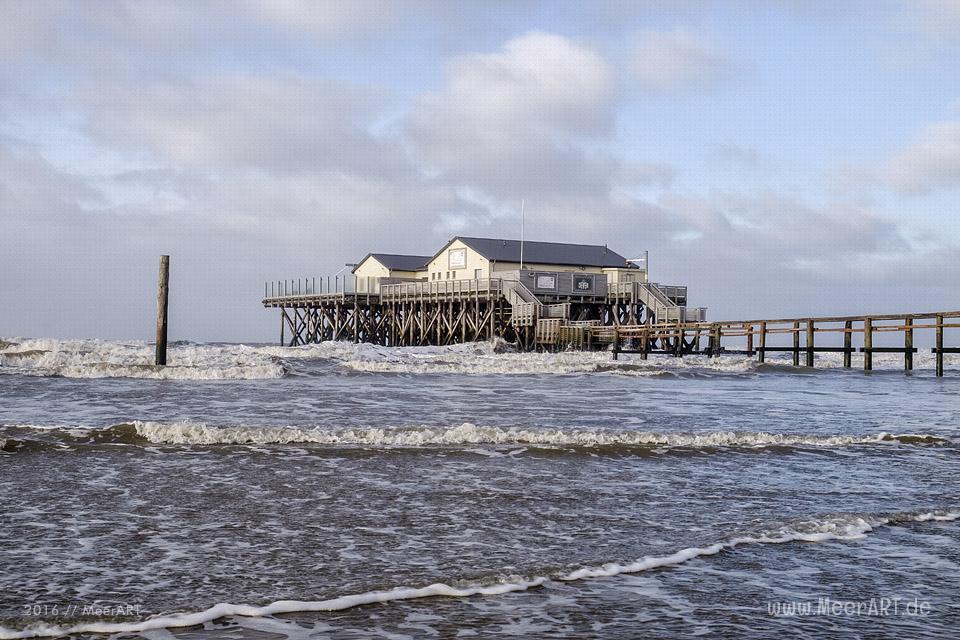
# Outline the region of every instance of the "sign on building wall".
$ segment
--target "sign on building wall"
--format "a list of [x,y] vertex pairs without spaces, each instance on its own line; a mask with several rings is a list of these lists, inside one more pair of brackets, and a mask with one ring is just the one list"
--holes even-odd
[[555,275],[543,275],[537,274],[535,282],[535,288],[539,289],[556,290],[557,286],[556,277]]
[[590,275],[573,275],[573,291],[581,293],[592,293],[594,289],[594,276]]
[[456,249],[449,249],[448,256],[449,269],[453,270],[458,269],[466,269],[466,248],[458,248]]

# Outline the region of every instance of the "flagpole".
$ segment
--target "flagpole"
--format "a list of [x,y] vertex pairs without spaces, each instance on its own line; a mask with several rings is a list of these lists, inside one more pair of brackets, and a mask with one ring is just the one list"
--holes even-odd
[[522,198],[521,203],[521,219],[520,242],[520,269],[522,272],[523,266],[524,232],[524,201]]

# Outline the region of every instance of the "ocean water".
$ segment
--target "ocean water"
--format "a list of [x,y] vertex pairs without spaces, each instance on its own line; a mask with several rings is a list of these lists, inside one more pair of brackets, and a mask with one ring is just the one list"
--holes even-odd
[[685,637],[950,638],[960,626],[960,361],[948,360],[947,377],[936,379],[923,353],[912,376],[903,374],[894,355],[879,357],[874,374],[843,370],[836,359],[821,357],[812,372],[778,360],[761,366],[740,356],[612,360],[608,353],[518,354],[497,344],[397,349],[339,343],[297,347],[175,343],[165,369],[154,368],[149,344],[6,338],[0,346],[0,639],[56,636],[166,639],[241,638],[438,638],[467,637],[670,638]]

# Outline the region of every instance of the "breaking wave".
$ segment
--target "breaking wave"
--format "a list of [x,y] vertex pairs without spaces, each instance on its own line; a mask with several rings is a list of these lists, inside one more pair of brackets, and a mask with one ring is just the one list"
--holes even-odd
[[[115,342],[95,340],[14,339],[0,341],[0,373],[78,378],[127,378],[189,380],[234,380],[279,378],[309,362],[326,361],[349,372],[421,375],[425,374],[462,375],[566,375],[599,373],[641,377],[660,376],[687,377],[726,375],[753,375],[767,373],[808,373],[842,368],[840,354],[818,354],[816,370],[791,367],[787,356],[771,357],[763,364],[743,355],[726,355],[714,358],[695,356],[680,358],[653,355],[647,361],[627,353],[615,362],[609,352],[519,353],[503,341],[469,343],[438,347],[387,347],[364,343],[332,342],[293,347],[259,345],[172,343],[168,353],[169,367],[153,366],[153,346],[145,342]],[[874,370],[902,370],[902,363],[896,354],[875,354]],[[932,356],[918,352],[915,359],[918,370],[932,367]],[[958,356],[948,356],[948,366],[960,363]]]
[[335,447],[406,448],[496,445],[571,448],[662,449],[764,448],[769,447],[820,448],[883,444],[924,445],[950,445],[954,440],[933,434],[892,434],[884,432],[865,435],[825,435],[738,431],[696,432],[659,432],[617,429],[495,427],[466,423],[450,427],[419,426],[350,428],[314,428],[250,426],[212,426],[200,423],[178,422],[170,423],[135,421],[98,429],[57,427],[49,428],[24,425],[8,428],[0,433],[0,450],[11,452],[39,447],[107,444],[208,446],[219,445],[311,445]]
[[0,373],[50,377],[85,378],[131,378],[169,380],[235,380],[280,378],[287,374],[287,368],[280,358],[242,345],[197,345],[181,342],[173,343],[168,351],[169,366],[158,367],[152,364],[154,357],[153,345],[142,342],[123,343],[94,340],[66,340],[33,339],[16,342],[0,342]]
[[[608,351],[540,353],[518,353],[508,344],[500,340],[444,346],[393,347],[343,342],[328,342],[297,347],[259,347],[257,351],[285,359],[326,359],[348,370],[365,373],[471,375],[563,375],[599,373],[641,377],[666,376],[683,377],[801,373],[808,374],[831,370],[843,370],[842,354],[825,353],[816,355],[816,368],[793,367],[790,354],[771,354],[763,365],[752,357],[732,354],[711,358],[699,355],[680,358],[653,354],[645,361],[636,355],[624,354],[615,362]],[[897,354],[874,354],[874,371],[903,371],[902,357]],[[927,353],[916,353],[915,363],[917,372],[934,367],[933,355]],[[946,356],[948,366],[960,365],[960,356]],[[854,354],[853,369],[862,368],[861,355]]]
[[227,617],[260,617],[299,612],[333,612],[371,604],[436,597],[465,598],[479,595],[494,596],[548,586],[553,582],[572,582],[641,572],[683,564],[693,559],[712,556],[737,547],[755,545],[860,540],[878,527],[935,522],[951,522],[960,519],[960,509],[949,508],[927,511],[869,514],[842,513],[811,519],[791,521],[776,527],[736,536],[704,546],[683,548],[671,554],[659,556],[645,556],[629,562],[617,562],[528,576],[513,576],[469,583],[436,583],[421,587],[406,587],[337,596],[319,600],[278,600],[262,606],[243,604],[220,603],[200,611],[171,613],[133,622],[91,622],[69,625],[38,622],[21,629],[0,628],[0,640],[12,640],[89,633],[122,634],[199,625]]

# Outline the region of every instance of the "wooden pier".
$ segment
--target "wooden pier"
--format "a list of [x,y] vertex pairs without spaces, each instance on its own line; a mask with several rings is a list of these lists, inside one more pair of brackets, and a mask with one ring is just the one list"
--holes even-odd
[[[853,353],[862,353],[864,372],[873,370],[873,355],[880,353],[902,354],[904,371],[913,371],[915,355],[919,350],[915,345],[915,333],[922,331],[932,331],[936,376],[944,376],[944,354],[960,354],[960,348],[945,346],[945,329],[960,328],[960,311],[937,312],[901,314],[881,314],[862,316],[816,317],[696,323],[674,323],[588,328],[591,344],[609,345],[615,359],[622,353],[634,353],[645,357],[651,353],[669,354],[680,357],[694,354],[714,357],[726,354],[739,354],[756,357],[761,364],[769,353],[791,353],[793,366],[815,367],[817,353],[843,353],[843,368],[851,368]],[[897,334],[897,345],[877,346],[875,340],[889,334]],[[836,335],[838,344],[827,345],[816,338]],[[738,345],[732,349],[724,346],[723,340],[737,339]],[[787,337],[789,344],[772,344]]]
[[339,281],[305,279],[265,284],[263,304],[268,308],[279,308],[281,321],[281,345],[294,346],[331,340],[367,342],[388,346],[444,345],[502,338],[525,350],[555,346],[551,336],[562,327],[615,326],[703,317],[702,309],[685,310],[686,290],[680,286],[656,290],[658,298],[652,299],[651,284],[628,283],[603,288],[601,293],[593,295],[535,295],[519,281],[500,278],[429,281],[410,281],[382,278],[375,282],[346,280],[347,287]]
[[852,354],[862,353],[864,372],[872,371],[874,353],[902,353],[904,371],[912,371],[917,351],[915,334],[932,331],[936,376],[944,375],[944,355],[960,353],[960,348],[945,346],[945,330],[960,328],[960,311],[827,317],[811,317],[705,322],[703,309],[686,310],[686,288],[661,288],[641,283],[613,283],[597,295],[534,295],[519,282],[500,278],[464,280],[412,281],[381,279],[377,282],[352,282],[348,292],[338,281],[303,280],[266,284],[263,306],[280,310],[280,342],[288,347],[337,340],[392,346],[446,345],[499,338],[515,344],[521,350],[609,349],[615,359],[621,354],[665,354],[673,356],[743,354],[765,363],[768,354],[791,353],[793,366],[815,367],[817,354],[842,353],[844,368],[852,368]]

